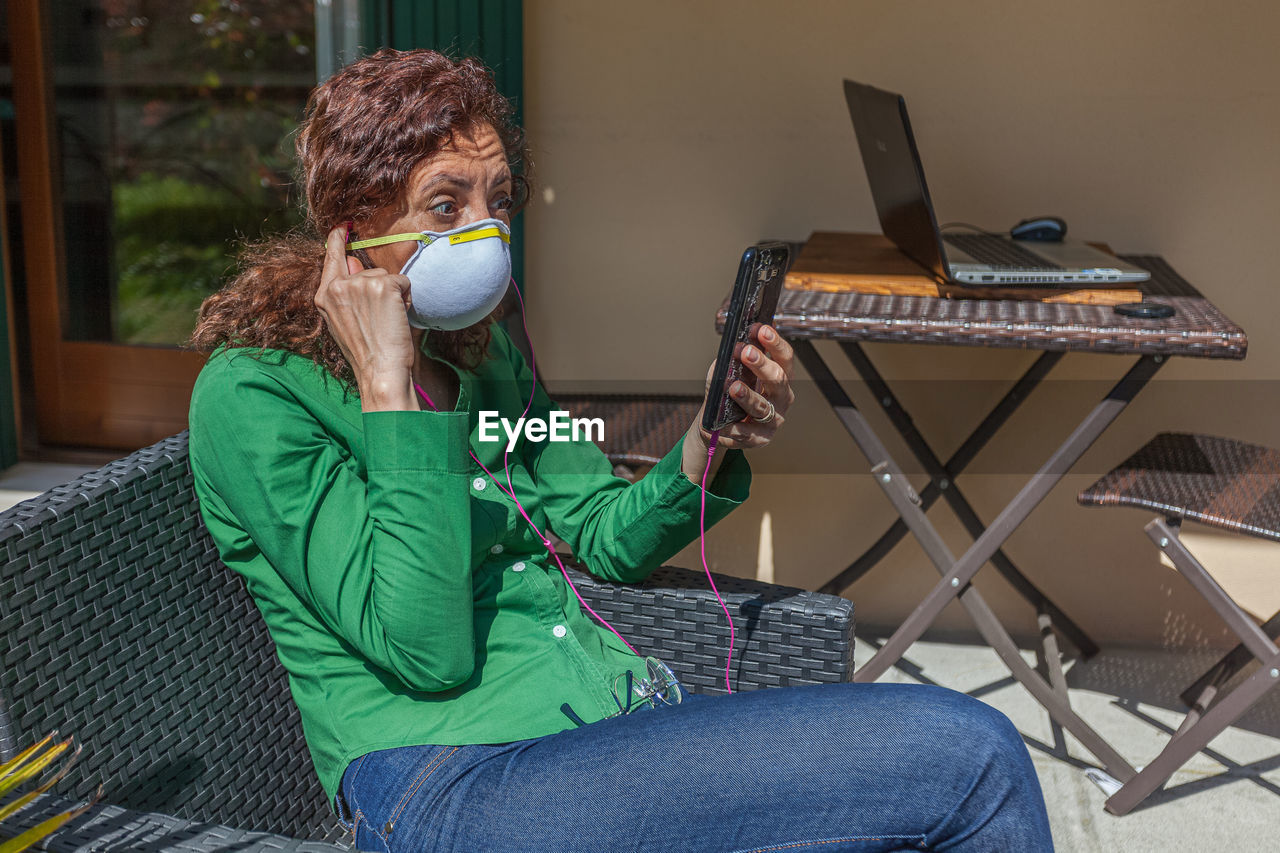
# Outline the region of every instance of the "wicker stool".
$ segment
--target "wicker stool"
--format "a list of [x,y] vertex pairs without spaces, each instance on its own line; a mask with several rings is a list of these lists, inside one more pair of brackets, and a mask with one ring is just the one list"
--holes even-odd
[[[1280,613],[1275,614],[1261,627],[1218,585],[1178,536],[1183,519],[1244,534],[1280,542],[1280,451],[1225,438],[1194,434],[1162,433],[1077,497],[1084,505],[1115,505],[1143,507],[1160,513],[1144,530],[1179,571],[1204,596],[1242,642],[1181,696],[1191,709],[1177,732],[1157,758],[1107,800],[1107,810],[1122,815],[1164,783],[1172,773],[1280,681],[1280,650],[1272,639],[1280,632]],[[1218,694],[1229,679],[1256,657],[1262,666],[1244,682],[1224,696]]]

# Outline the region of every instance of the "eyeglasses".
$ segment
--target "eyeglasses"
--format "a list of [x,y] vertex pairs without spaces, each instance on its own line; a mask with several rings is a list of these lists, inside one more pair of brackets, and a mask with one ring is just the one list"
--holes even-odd
[[612,690],[619,712],[611,716],[624,715],[639,707],[654,707],[659,703],[666,705],[673,705],[681,703],[683,694],[679,681],[667,665],[655,657],[650,656],[645,659],[646,672],[643,678],[636,680],[633,670],[628,670],[616,678]]
[[[603,718],[608,719],[629,714],[638,708],[680,704],[683,699],[683,690],[673,671],[657,657],[645,657],[645,674],[638,679],[634,670],[628,670],[616,678],[611,689],[618,711]],[[586,724],[572,710],[568,703],[563,703],[560,709],[580,726]]]

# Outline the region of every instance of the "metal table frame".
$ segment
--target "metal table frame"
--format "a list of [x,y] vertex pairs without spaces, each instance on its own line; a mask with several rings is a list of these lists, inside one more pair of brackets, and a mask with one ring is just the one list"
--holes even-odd
[[[865,458],[899,518],[868,550],[819,589],[840,593],[884,557],[909,532],[917,539],[941,578],[874,656],[853,674],[853,681],[871,682],[895,665],[949,603],[957,599],[1015,679],[1033,695],[1054,722],[1076,737],[1120,786],[1137,777],[1136,769],[1071,708],[1058,642],[1061,635],[1087,659],[1099,651],[1096,643],[1020,571],[1003,549],[1010,536],[1173,355],[1241,360],[1248,349],[1245,333],[1157,255],[1123,255],[1125,259],[1151,271],[1152,279],[1141,284],[1144,297],[1174,305],[1175,318],[1155,321],[1119,317],[1107,306],[1015,301],[990,301],[786,290],[774,321]],[[1136,356],[1136,362],[1086,415],[989,525],[983,523],[955,480],[1064,356],[1070,350]],[[867,341],[992,347],[1040,351],[1040,355],[945,462],[938,457],[860,344]],[[814,346],[813,339],[835,340],[929,479],[918,494]],[[1040,634],[1036,668],[1030,665],[971,580],[989,561],[1036,610]],[[941,496],[974,541],[957,560],[925,513]],[[722,327],[728,299],[717,316],[717,328]],[[1128,788],[1134,792],[1145,783],[1142,778]]]
[[[954,480],[1060,359],[1063,352],[1044,352],[944,464],[930,447],[858,342],[840,341],[841,348],[886,411],[892,424],[929,475],[929,485],[918,494],[865,418],[840,385],[809,339],[792,340],[795,353],[867,460],[876,481],[898,513],[900,519],[854,563],[821,588],[825,591],[844,588],[867,570],[909,531],[917,540],[942,578],[874,656],[854,673],[854,682],[873,682],[900,659],[950,602],[957,600],[965,607],[985,641],[994,649],[1013,675],[1049,713],[1050,717],[1079,740],[1115,779],[1123,783],[1137,774],[1133,767],[1071,708],[1055,632],[1062,632],[1087,658],[1098,651],[1097,645],[1015,566],[1001,548],[1008,538],[1158,371],[1166,359],[1163,355],[1143,355],[1079,424],[990,524],[985,527]],[[1016,644],[971,581],[989,560],[1037,610],[1042,646],[1037,651],[1046,672],[1044,677],[1023,659]],[[925,512],[942,495],[975,541],[959,559],[953,555]]]

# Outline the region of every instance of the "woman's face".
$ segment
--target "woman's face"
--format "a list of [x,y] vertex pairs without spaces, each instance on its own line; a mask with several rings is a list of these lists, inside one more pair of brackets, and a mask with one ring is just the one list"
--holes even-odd
[[[398,205],[382,212],[357,229],[359,240],[399,233],[451,230],[490,217],[510,225],[513,183],[501,139],[490,125],[477,125],[469,134],[456,133],[450,143],[414,169]],[[406,241],[367,249],[368,255],[377,267],[398,273],[419,245],[415,242]]]

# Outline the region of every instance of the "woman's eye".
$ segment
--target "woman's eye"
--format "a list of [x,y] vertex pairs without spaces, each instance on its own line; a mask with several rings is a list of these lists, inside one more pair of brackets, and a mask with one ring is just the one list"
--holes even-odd
[[444,216],[451,216],[457,212],[456,204],[452,201],[441,201],[429,209],[434,213]]
[[509,195],[505,195],[494,201],[491,206],[497,210],[504,211],[508,211],[512,209],[515,200]]

